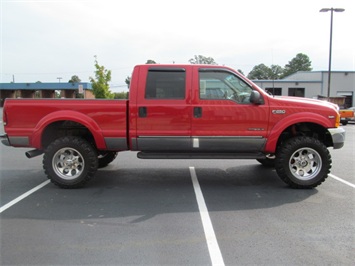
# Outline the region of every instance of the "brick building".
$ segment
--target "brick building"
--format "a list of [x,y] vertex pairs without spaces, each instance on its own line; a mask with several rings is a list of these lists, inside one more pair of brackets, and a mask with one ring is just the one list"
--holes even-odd
[[6,98],[54,98],[58,97],[65,98],[76,98],[77,95],[83,95],[84,98],[89,99],[94,99],[95,97],[92,92],[91,83],[86,83],[80,82],[82,83],[0,83],[0,106],[2,107],[4,102]]

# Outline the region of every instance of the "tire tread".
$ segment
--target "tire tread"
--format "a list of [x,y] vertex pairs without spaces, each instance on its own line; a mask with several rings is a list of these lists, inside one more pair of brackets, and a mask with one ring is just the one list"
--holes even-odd
[[[43,166],[45,173],[52,183],[62,188],[71,189],[79,188],[83,187],[86,183],[94,177],[98,167],[98,163],[97,154],[95,150],[90,143],[83,139],[79,137],[71,136],[65,136],[67,137],[58,138],[47,147],[44,154],[43,159]],[[78,179],[72,182],[61,182],[60,178],[58,178],[52,169],[52,157],[57,150],[61,148],[70,146],[79,149],[83,156],[87,157],[87,160],[85,160],[85,164],[87,168],[83,171],[86,171],[86,174]]]
[[[324,182],[330,172],[332,162],[330,153],[326,147],[322,142],[317,139],[310,137],[304,136],[300,136],[289,139],[285,142],[278,150],[275,162],[275,168],[277,173],[282,180],[291,187],[299,189],[318,187],[317,186]],[[289,155],[293,153],[297,148],[304,147],[308,147],[308,146],[316,150],[320,155],[322,159],[322,168],[319,174],[315,179],[313,183],[306,182],[305,184],[302,184],[302,181],[298,182],[293,181],[292,178],[287,171],[289,167],[288,165],[289,159]]]

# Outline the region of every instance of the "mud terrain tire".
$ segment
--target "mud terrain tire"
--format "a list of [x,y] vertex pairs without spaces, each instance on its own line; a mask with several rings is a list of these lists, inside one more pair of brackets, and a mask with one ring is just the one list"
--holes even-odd
[[286,183],[293,188],[314,188],[323,182],[327,177],[330,171],[332,162],[330,154],[326,146],[318,140],[314,138],[303,136],[295,137],[288,140],[278,149],[275,161],[275,168],[280,178]]
[[89,142],[79,137],[69,136],[57,139],[46,148],[43,159],[43,167],[47,176],[51,181],[53,183],[62,188],[78,188],[84,186],[86,182],[93,178],[98,167],[98,156],[93,146]]

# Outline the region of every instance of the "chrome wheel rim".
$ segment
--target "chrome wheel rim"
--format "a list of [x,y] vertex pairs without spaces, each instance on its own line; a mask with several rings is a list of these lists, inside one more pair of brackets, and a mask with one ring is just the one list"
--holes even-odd
[[291,172],[293,176],[300,180],[306,181],[311,179],[318,175],[322,167],[322,161],[321,157],[318,152],[313,149],[307,147],[299,149],[293,153],[289,161],[289,167]]
[[68,180],[72,180],[80,176],[84,169],[85,164],[83,156],[76,150],[72,148],[67,147],[61,149],[57,151],[53,157],[52,164],[52,166],[57,175],[63,179]]

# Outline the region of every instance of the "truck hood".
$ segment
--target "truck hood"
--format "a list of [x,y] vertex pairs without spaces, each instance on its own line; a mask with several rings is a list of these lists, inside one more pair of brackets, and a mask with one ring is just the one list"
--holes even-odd
[[291,103],[299,105],[297,106],[302,106],[317,105],[321,107],[327,107],[336,110],[338,113],[339,111],[339,106],[333,103],[321,100],[308,98],[299,97],[289,96],[275,96],[274,99],[279,100],[280,100],[286,103]]

